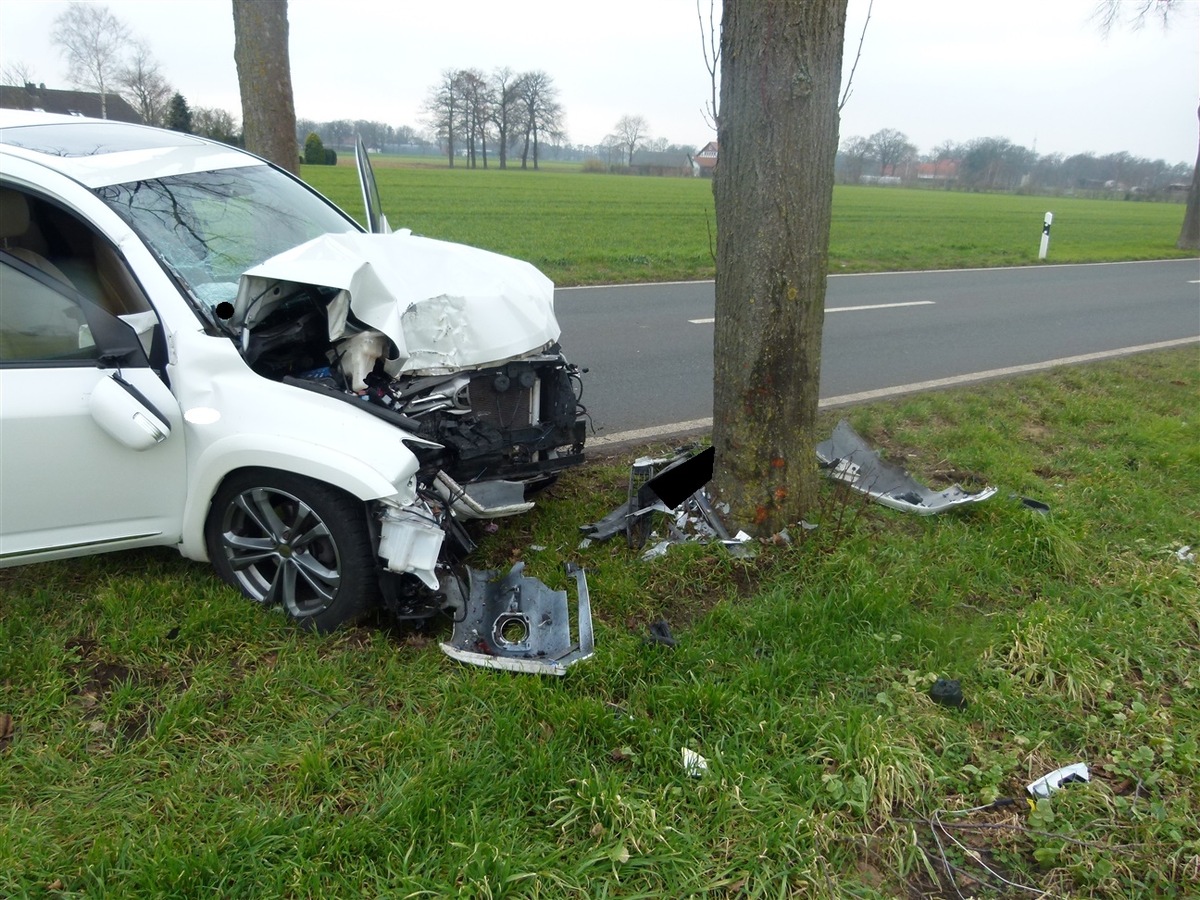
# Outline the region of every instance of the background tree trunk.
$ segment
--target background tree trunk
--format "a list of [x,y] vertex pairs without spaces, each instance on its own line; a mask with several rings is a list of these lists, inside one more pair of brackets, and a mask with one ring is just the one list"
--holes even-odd
[[232,0],[235,40],[235,58],[241,95],[244,144],[246,149],[265,158],[295,175],[299,172],[294,109],[288,46],[287,0]]
[[731,523],[765,536],[796,522],[815,502],[817,479],[814,449],[834,167],[838,141],[838,98],[847,0],[725,0],[722,25],[719,154],[714,179],[717,225],[716,317],[714,351],[714,443],[716,451],[715,494],[731,506]]
[[1200,250],[1200,150],[1198,150],[1197,160],[1186,201],[1185,216],[1177,243],[1178,249],[1191,250]]

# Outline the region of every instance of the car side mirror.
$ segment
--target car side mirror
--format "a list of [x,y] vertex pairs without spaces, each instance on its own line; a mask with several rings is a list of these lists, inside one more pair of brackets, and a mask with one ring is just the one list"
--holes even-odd
[[119,373],[114,372],[100,377],[88,400],[89,411],[96,424],[117,442],[135,451],[143,451],[167,439],[170,433],[170,427],[166,417],[135,387],[121,377]]

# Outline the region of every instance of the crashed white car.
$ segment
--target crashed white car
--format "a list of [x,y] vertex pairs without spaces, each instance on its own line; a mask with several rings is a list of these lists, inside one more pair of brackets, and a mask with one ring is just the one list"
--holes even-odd
[[282,606],[295,620],[325,631],[381,602],[401,618],[426,616],[443,605],[445,572],[471,549],[461,520],[512,515],[532,507],[528,495],[583,458],[584,422],[578,400],[578,371],[560,354],[551,282],[529,264],[487,252],[386,229],[364,153],[360,165],[372,234],[294,177],[249,154],[194,136],[127,124],[4,110],[0,124],[0,566],[152,545],[174,545],[187,558],[211,561],[221,576],[259,603]]

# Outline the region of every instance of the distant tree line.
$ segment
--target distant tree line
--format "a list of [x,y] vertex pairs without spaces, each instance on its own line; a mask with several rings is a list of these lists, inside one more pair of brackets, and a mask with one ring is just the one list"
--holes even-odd
[[562,144],[565,140],[565,117],[552,77],[542,71],[516,72],[504,66],[487,75],[477,69],[447,70],[429,91],[424,107],[427,125],[447,156],[449,166],[454,167],[460,154],[470,168],[489,167],[489,149],[501,169],[508,168],[510,158],[518,157],[522,168],[537,168],[545,144]]
[[378,121],[341,119],[322,122],[306,118],[298,118],[296,122],[296,138],[298,146],[305,146],[309,135],[316,134],[326,149],[341,150],[351,150],[360,135],[367,150],[381,153],[416,152],[440,152],[434,143],[417,128],[407,125],[393,126]]
[[837,178],[844,183],[876,182],[932,185],[963,190],[1100,193],[1153,197],[1178,192],[1191,181],[1192,165],[1182,162],[1174,164],[1137,157],[1125,151],[1098,156],[1090,152],[1071,155],[1039,153],[1000,137],[977,138],[960,144],[948,140],[922,155],[903,132],[888,127],[867,137],[855,136],[843,140],[837,159]]

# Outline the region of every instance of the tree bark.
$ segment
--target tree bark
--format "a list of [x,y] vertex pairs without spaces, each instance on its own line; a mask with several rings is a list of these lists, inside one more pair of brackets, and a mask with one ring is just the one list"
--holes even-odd
[[[1185,250],[1200,250],[1200,149],[1198,149],[1197,161],[1193,172],[1193,176],[1186,200],[1185,216],[1177,242],[1177,248]],[[1197,116],[1200,117],[1200,109]]]
[[299,172],[293,95],[290,73],[288,41],[287,0],[232,0],[235,40],[235,58],[241,95],[244,142],[246,149],[295,174]]
[[817,475],[814,451],[834,166],[838,141],[838,98],[847,0],[724,0],[721,46],[722,77],[718,135],[719,155],[713,183],[718,231],[714,357],[714,493],[730,505],[732,523],[762,536],[796,523],[816,501]]

